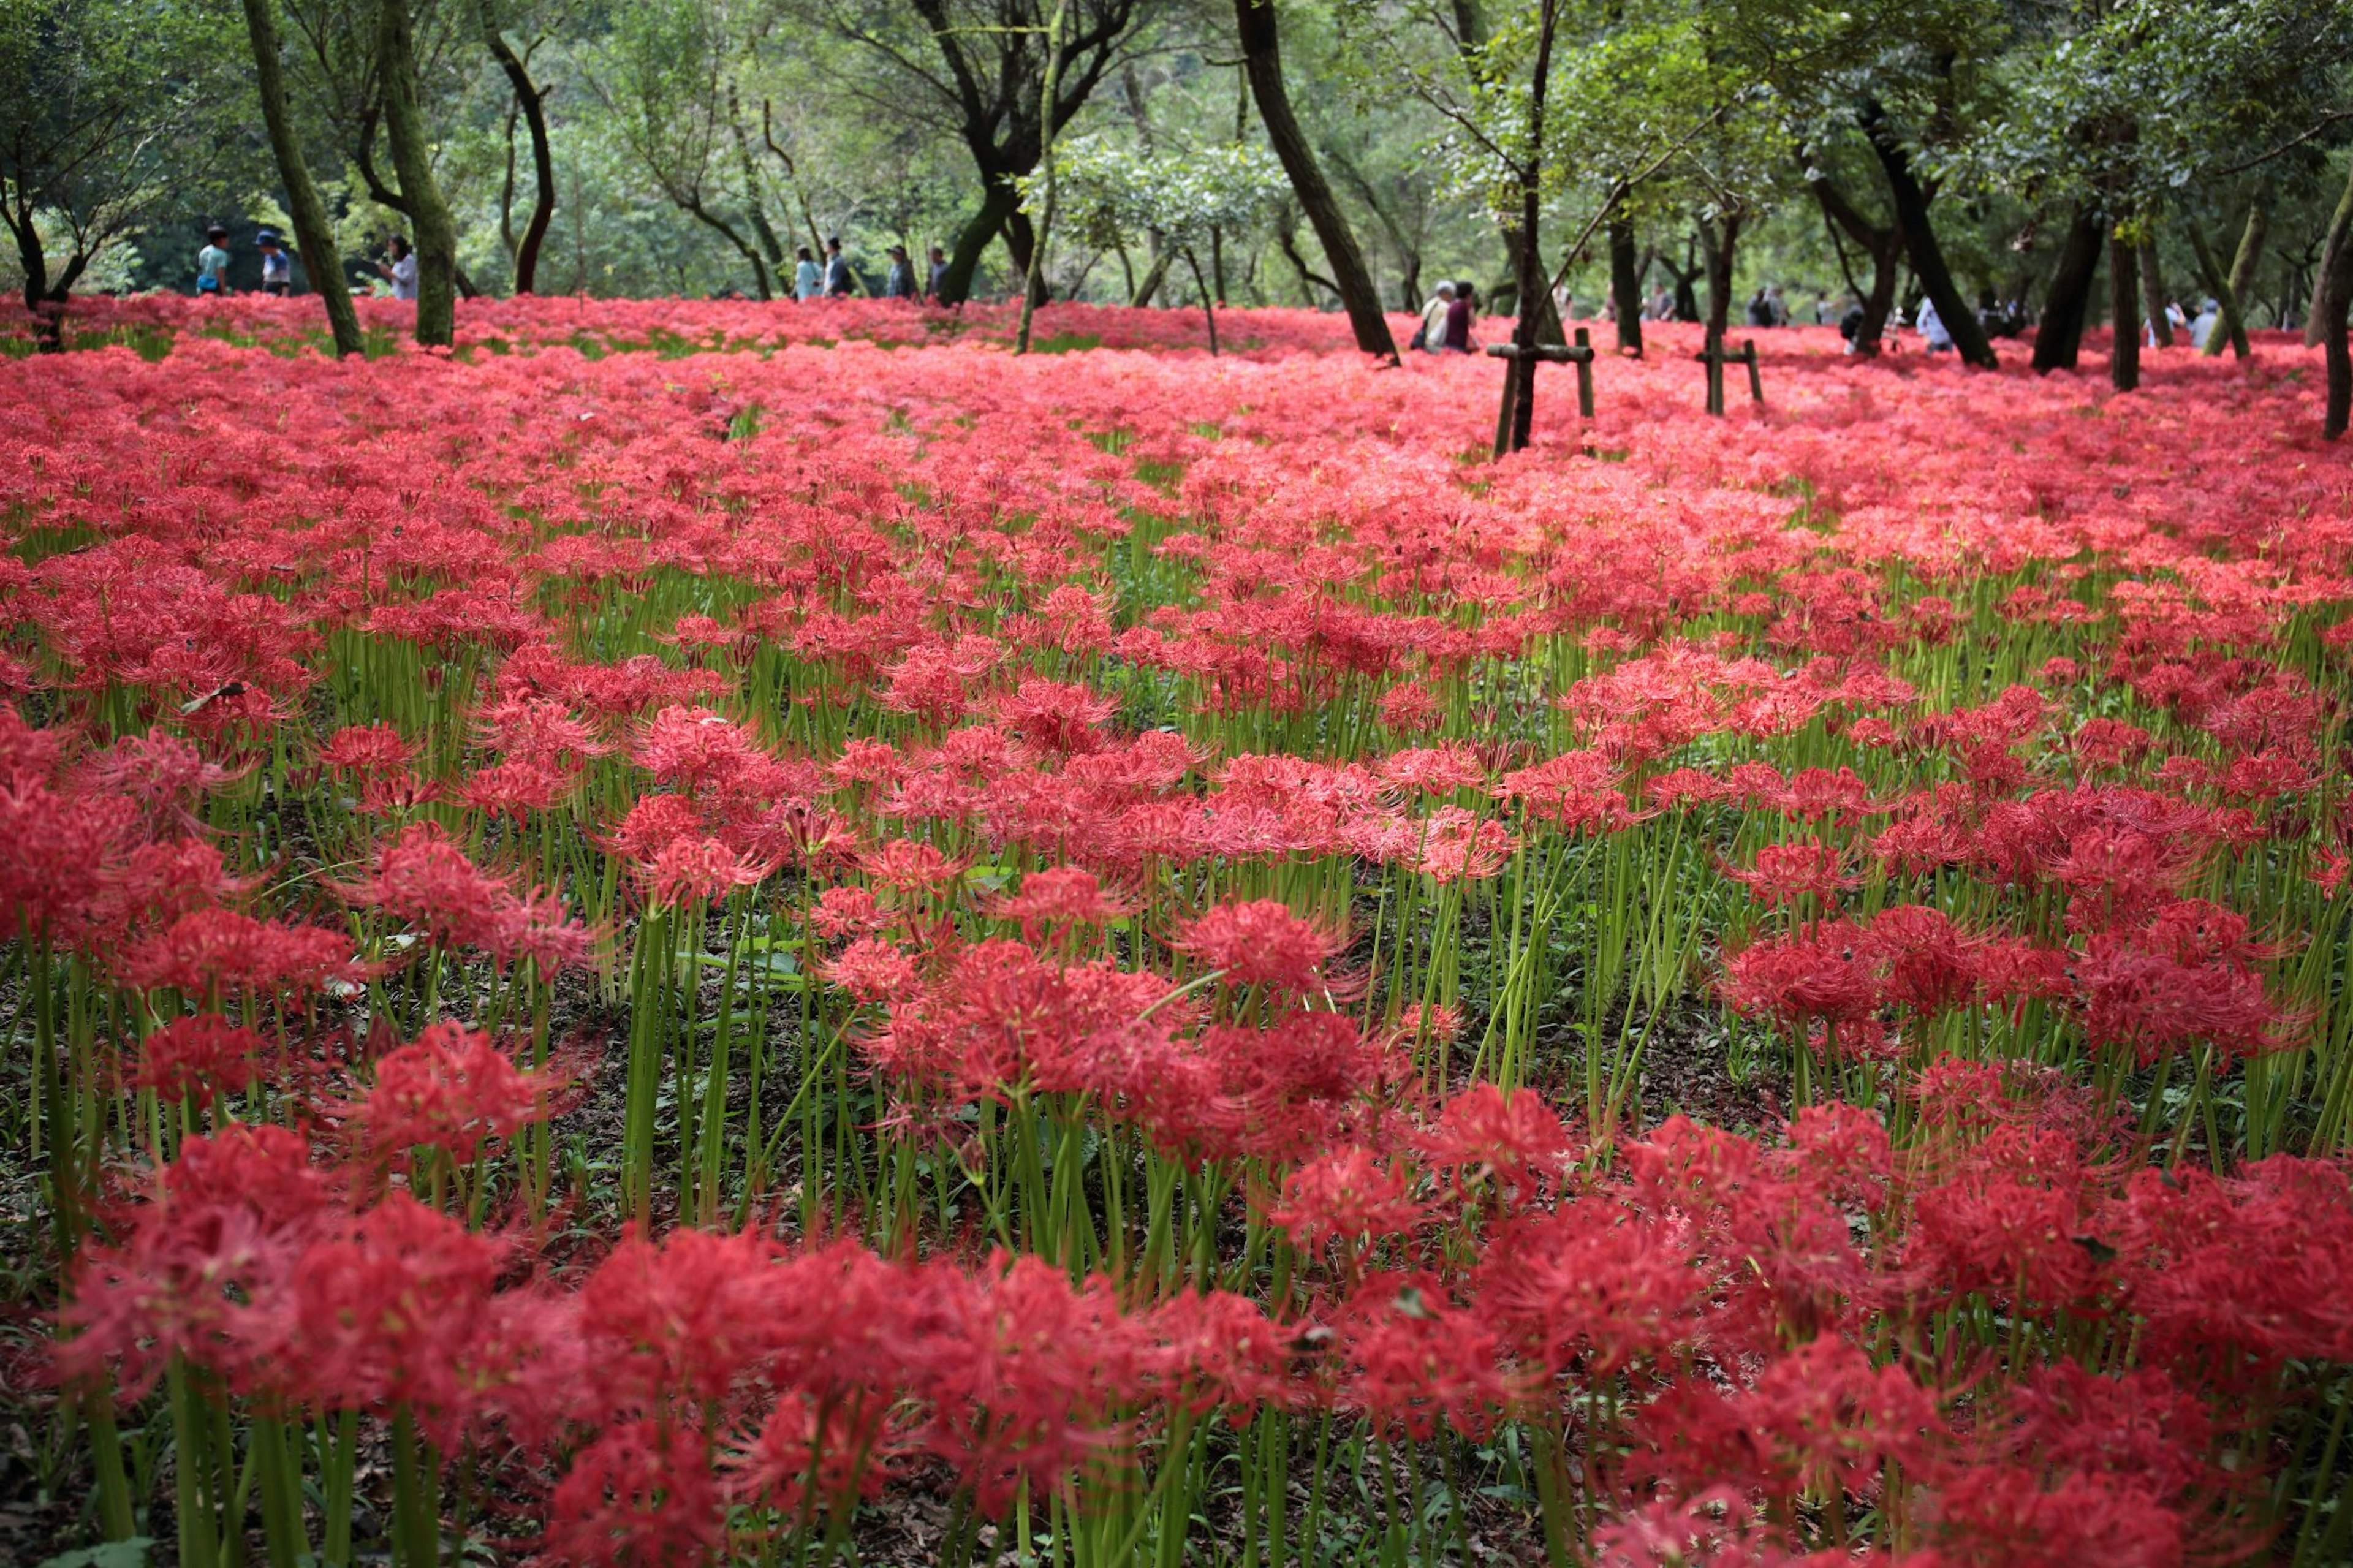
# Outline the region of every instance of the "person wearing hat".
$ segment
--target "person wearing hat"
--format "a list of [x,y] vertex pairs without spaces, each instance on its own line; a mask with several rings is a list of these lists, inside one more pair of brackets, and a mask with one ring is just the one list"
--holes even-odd
[[261,254],[262,268],[261,287],[263,293],[283,298],[290,292],[290,257],[273,230],[265,228],[257,233],[256,244]]
[[907,252],[902,246],[892,245],[887,251],[890,260],[886,278],[884,293],[886,298],[912,300],[915,295],[913,270]]
[[199,295],[226,295],[229,293],[228,274],[230,257],[226,248],[227,229],[216,224],[206,228],[207,243],[201,248],[197,258],[195,286]]

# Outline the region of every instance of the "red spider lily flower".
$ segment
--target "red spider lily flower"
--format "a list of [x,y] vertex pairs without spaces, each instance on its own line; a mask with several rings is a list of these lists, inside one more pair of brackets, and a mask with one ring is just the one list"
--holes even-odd
[[1063,754],[1095,752],[1106,742],[1101,727],[1118,710],[1119,700],[1101,695],[1086,686],[1025,678],[1013,692],[1000,697],[994,705],[997,720],[1028,745],[1045,752]]
[[1785,1549],[1743,1493],[1732,1487],[1713,1487],[1682,1500],[1663,1494],[1594,1530],[1594,1568],[1827,1568],[1854,1560],[1843,1552],[1808,1555]]
[[1577,1141],[1539,1094],[1526,1089],[1507,1094],[1494,1084],[1481,1083],[1447,1100],[1436,1123],[1417,1136],[1414,1143],[1426,1169],[1451,1174],[1459,1192],[1467,1193],[1477,1184],[1492,1180],[1506,1204],[1532,1202],[1558,1186],[1577,1152]]
[[383,721],[364,726],[348,726],[334,732],[319,747],[318,763],[339,776],[355,777],[364,780],[406,773],[421,751],[417,744],[403,737],[391,723]]
[[946,856],[934,845],[914,839],[892,838],[860,856],[860,866],[881,885],[904,893],[925,893],[945,885],[962,873],[969,861]]
[[993,917],[1019,921],[1025,942],[1037,944],[1049,924],[1060,924],[1067,933],[1074,927],[1101,927],[1133,914],[1134,908],[1104,891],[1096,874],[1079,867],[1057,867],[1028,872],[1017,891],[997,898],[988,909]]
[[659,908],[671,908],[689,903],[708,904],[723,897],[735,888],[755,886],[776,871],[775,864],[742,856],[717,838],[681,835],[662,847],[650,859],[633,868],[649,903]]
[[1605,1197],[1586,1197],[1514,1219],[1500,1231],[1479,1265],[1476,1304],[1501,1333],[1555,1377],[1579,1368],[1592,1379],[1611,1376],[1635,1362],[1664,1358],[1701,1331],[1699,1310],[1709,1282],[1687,1255],[1688,1238],[1668,1223],[1634,1215]]
[[61,1310],[62,1323],[77,1331],[58,1344],[54,1357],[59,1375],[75,1383],[111,1368],[124,1396],[141,1396],[176,1355],[187,1354],[248,1387],[261,1374],[279,1333],[277,1311],[302,1250],[333,1217],[327,1174],[311,1163],[308,1141],[288,1128],[232,1125],[216,1138],[190,1137],[164,1173],[160,1199],[128,1215],[129,1239],[85,1247],[75,1264],[73,1291]]
[[1796,1030],[1818,1020],[1834,1026],[1861,1023],[1878,1005],[1878,993],[1864,932],[1845,921],[1820,922],[1791,936],[1758,942],[1725,958],[1722,992],[1727,1004],[1742,1015],[1767,1016]]
[[839,940],[847,936],[874,932],[887,928],[892,921],[869,888],[843,885],[824,889],[809,911],[808,922],[812,931],[828,940]]
[[1222,971],[1225,983],[1233,986],[1266,985],[1285,992],[1312,994],[1328,987],[1325,966],[1347,944],[1343,931],[1298,914],[1279,900],[1257,900],[1213,906],[1177,932],[1172,944],[1208,970]]
[[722,1459],[724,1490],[732,1500],[776,1510],[787,1517],[829,1518],[838,1508],[878,1498],[890,1476],[888,1461],[905,1437],[892,1438],[889,1411],[881,1398],[824,1403],[803,1392],[786,1392],[774,1405],[749,1443],[728,1451]]
[[1874,1366],[1860,1350],[1835,1337],[1824,1337],[1768,1360],[1752,1386],[1725,1394],[1701,1383],[1681,1383],[1639,1417],[1655,1465],[1667,1475],[1697,1482],[1726,1480],[1788,1500],[1808,1488],[1837,1487],[1859,1494],[1876,1484],[1885,1466],[1899,1465],[1911,1475],[1935,1452],[1945,1428],[1934,1397],[1898,1365]]
[[365,968],[346,958],[347,938],[323,928],[289,926],[261,921],[227,910],[208,909],[184,914],[161,931],[133,944],[121,957],[117,974],[125,985],[142,990],[170,986],[194,997],[216,999],[246,994],[311,994],[362,978]]
[[1359,1146],[1312,1159],[1295,1169],[1285,1181],[1280,1204],[1266,1210],[1266,1222],[1288,1232],[1301,1249],[1314,1254],[1329,1241],[1343,1240],[1354,1244],[1409,1232],[1428,1213],[1427,1205],[1410,1197],[1406,1175],[1393,1166],[1383,1166],[1372,1152]]
[[863,1004],[913,996],[917,988],[919,973],[913,957],[896,945],[876,936],[863,936],[850,942],[839,954],[820,963],[819,973],[828,983],[841,987]]
[[216,1096],[244,1089],[257,1080],[266,1040],[255,1031],[233,1025],[216,1015],[206,1014],[174,1019],[141,1040],[139,1067],[129,1081],[133,1087],[153,1089],[166,1102],[187,1100],[200,1111],[209,1109]]
[[928,1270],[921,1279],[934,1290],[927,1304],[941,1323],[942,1338],[923,1378],[933,1409],[932,1445],[958,1466],[985,1513],[1000,1513],[1026,1478],[1035,1490],[1050,1486],[1089,1458],[1108,1437],[1107,1414],[1141,1387],[1146,1343],[1141,1325],[1122,1316],[1108,1280],[1094,1278],[1076,1289],[1060,1268],[1034,1256],[995,1259],[980,1279]]
[[1835,905],[1841,893],[1861,887],[1862,878],[1845,874],[1843,852],[1834,847],[1803,843],[1767,845],[1758,850],[1753,868],[1719,867],[1727,879],[1748,887],[1770,907],[1795,905],[1801,899],[1810,898],[1824,908]]
[[506,881],[477,868],[436,823],[419,823],[405,828],[379,850],[376,864],[368,879],[339,889],[351,903],[377,908],[418,929],[441,948],[472,946],[488,953],[501,970],[518,958],[533,958],[543,977],[586,959],[592,937],[586,925],[565,920],[560,901],[539,892],[516,893]]
[[370,1145],[383,1157],[398,1157],[416,1145],[440,1149],[459,1163],[472,1162],[487,1140],[508,1137],[549,1115],[551,1088],[543,1075],[521,1068],[484,1034],[450,1023],[428,1026],[416,1039],[385,1054],[375,1063],[374,1085],[353,1111],[365,1129]]
[[692,1424],[673,1418],[632,1420],[608,1427],[578,1454],[550,1498],[543,1548],[551,1560],[580,1568],[615,1568],[649,1564],[683,1568],[712,1559],[724,1541],[727,1512],[712,1467],[707,1436]]
[[758,743],[740,724],[709,710],[673,705],[666,707],[637,731],[632,758],[663,784],[675,785],[690,793],[712,784],[724,784],[763,759]]
[[1443,1425],[1469,1437],[1482,1435],[1515,1397],[1515,1381],[1505,1369],[1498,1337],[1475,1311],[1454,1304],[1440,1279],[1425,1271],[1374,1273],[1351,1295],[1342,1321],[1341,1339],[1347,1367],[1343,1394],[1345,1402],[1381,1428],[1426,1441]]
[[350,1224],[347,1231],[307,1247],[292,1275],[290,1289],[291,1317],[283,1343],[292,1385],[327,1408],[408,1405],[427,1431],[446,1440],[473,1415],[479,1382],[479,1333],[508,1249],[504,1244],[394,1191]]
[[1436,729],[1443,721],[1443,710],[1426,685],[1409,681],[1393,687],[1383,695],[1379,709],[1382,725],[1398,734],[1419,734]]
[[206,830],[192,810],[196,798],[217,792],[252,772],[252,763],[231,769],[207,761],[196,746],[185,739],[159,732],[121,738],[107,750],[87,760],[76,770],[80,786],[129,799],[137,806],[147,838],[160,837],[168,830],[197,836]]

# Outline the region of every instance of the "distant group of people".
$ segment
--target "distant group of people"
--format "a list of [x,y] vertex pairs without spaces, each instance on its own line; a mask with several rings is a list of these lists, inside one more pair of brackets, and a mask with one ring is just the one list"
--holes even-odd
[[[797,248],[792,296],[797,301],[820,298],[849,298],[859,291],[859,283],[838,235],[826,239],[822,263],[806,245]],[[881,295],[884,299],[939,300],[951,266],[943,247],[934,246],[928,251],[928,270],[920,286],[907,248],[895,244],[887,247],[888,261]]]
[[[228,230],[216,223],[206,228],[206,243],[197,251],[195,289],[199,296],[224,296],[233,292],[229,274],[234,260],[227,247]],[[280,298],[291,292],[293,252],[275,230],[265,226],[257,232],[254,243],[261,262],[260,293]],[[418,262],[406,237],[395,234],[385,240],[386,258],[373,267],[388,282],[393,298],[413,300],[417,297]]]
[[[852,296],[861,289],[839,235],[826,239],[822,262],[807,246],[798,247],[791,295],[797,300]],[[919,281],[906,247],[895,244],[886,248],[889,260],[881,290],[881,298],[939,300],[950,268],[949,258],[941,246],[929,248],[927,274]],[[199,297],[231,294],[230,273],[233,263],[227,227],[215,223],[206,228],[206,241],[196,256],[195,288]],[[392,298],[413,300],[417,297],[418,259],[406,237],[394,234],[385,240],[386,258],[374,263],[374,268],[389,285]],[[254,242],[261,260],[260,291],[275,297],[290,292],[292,252],[274,228],[259,228]]]

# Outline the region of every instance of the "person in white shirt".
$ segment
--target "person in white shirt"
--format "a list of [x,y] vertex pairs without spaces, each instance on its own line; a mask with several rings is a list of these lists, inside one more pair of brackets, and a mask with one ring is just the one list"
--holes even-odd
[[1448,314],[1455,296],[1455,286],[1450,279],[1438,282],[1434,294],[1422,309],[1420,328],[1414,346],[1433,354],[1442,352]]
[[2219,301],[2211,297],[2202,301],[2200,313],[2190,324],[2189,330],[2191,343],[2193,347],[2202,352],[2219,323]]
[[394,299],[414,301],[417,297],[418,265],[417,257],[404,237],[394,235],[388,239],[387,246],[392,258],[389,263],[378,263],[378,271],[392,283]]
[[1932,353],[1952,349],[1953,342],[1932,300],[1924,299],[1916,316],[1915,325],[1921,335],[1927,352]]
[[290,293],[290,258],[274,231],[263,228],[257,236],[257,246],[261,254],[262,268],[261,288],[265,294],[280,297]]

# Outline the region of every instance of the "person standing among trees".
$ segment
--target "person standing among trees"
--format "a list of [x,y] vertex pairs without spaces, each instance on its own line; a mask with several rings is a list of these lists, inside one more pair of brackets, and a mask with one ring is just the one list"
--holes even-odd
[[834,236],[826,240],[827,257],[824,276],[824,291],[828,298],[847,298],[852,293],[851,273],[839,237]]
[[916,297],[912,265],[907,252],[902,246],[892,245],[886,250],[890,259],[885,282],[884,296],[891,299],[912,300]]
[[944,283],[949,268],[948,258],[943,247],[935,245],[929,249],[929,266],[925,294],[933,302],[943,303],[942,296]]
[[793,296],[797,301],[805,301],[820,294],[822,284],[820,270],[808,246],[803,246],[797,248],[797,263]]
[[290,292],[290,258],[274,231],[265,228],[257,234],[256,244],[261,254],[262,269],[261,289],[265,294],[283,298]]
[[225,226],[213,224],[206,230],[207,243],[199,250],[196,265],[195,289],[199,295],[226,295],[231,292],[228,281],[229,255],[226,248],[227,232]]
[[418,260],[405,236],[395,234],[386,240],[391,260],[376,264],[378,272],[391,282],[394,299],[415,301],[418,295]]

